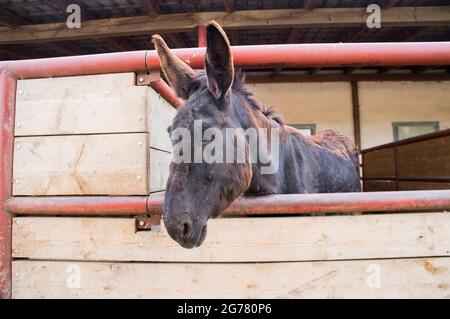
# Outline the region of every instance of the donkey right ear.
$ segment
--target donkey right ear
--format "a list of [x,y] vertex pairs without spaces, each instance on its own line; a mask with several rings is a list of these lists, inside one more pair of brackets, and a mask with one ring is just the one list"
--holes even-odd
[[161,68],[165,75],[170,85],[174,90],[177,95],[181,98],[186,100],[189,96],[188,87],[188,82],[196,76],[196,72],[188,65],[174,54],[169,48],[161,36],[157,35],[153,35],[152,40],[160,60]]

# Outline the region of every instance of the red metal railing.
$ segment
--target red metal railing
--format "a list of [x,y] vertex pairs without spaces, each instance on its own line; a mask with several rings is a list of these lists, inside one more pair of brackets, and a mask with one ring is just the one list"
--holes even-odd
[[[16,61],[0,61],[0,153],[1,158],[0,185],[0,297],[10,298],[11,288],[11,217],[4,207],[6,200],[9,211],[18,214],[66,214],[84,215],[89,211],[95,211],[97,215],[120,214],[126,213],[135,214],[150,212],[155,209],[161,211],[162,203],[161,195],[152,195],[148,198],[117,198],[113,197],[99,198],[11,198],[12,164],[14,131],[15,91],[17,79],[39,78],[128,72],[159,72],[159,61],[155,51],[136,51],[130,52]],[[450,65],[450,42],[430,42],[426,43],[376,43],[354,44],[303,44],[232,47],[234,62],[237,67],[313,67],[364,66],[441,65]],[[388,211],[409,210],[440,210],[450,208],[450,190],[439,192],[422,192],[395,194],[390,193],[366,194],[333,194],[279,195],[268,197],[238,199],[225,214],[234,215],[316,212]],[[175,53],[194,68],[203,68],[205,48],[175,49]],[[150,84],[175,107],[184,104],[163,81]]]
[[[439,211],[450,209],[450,191],[442,190],[424,192],[420,191],[388,192],[360,193],[312,194],[277,195],[242,197],[232,203],[225,211],[222,216],[281,215],[293,215],[339,213],[344,214],[358,212],[427,211]],[[156,193],[148,196],[126,197],[88,196],[64,197],[15,197],[6,201],[5,207],[12,215],[43,216],[47,215],[58,216],[115,216],[157,214],[162,214],[164,199],[164,193]]]

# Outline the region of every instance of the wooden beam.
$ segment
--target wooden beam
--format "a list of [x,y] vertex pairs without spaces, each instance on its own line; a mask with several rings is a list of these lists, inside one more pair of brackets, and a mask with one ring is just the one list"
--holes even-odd
[[27,22],[25,19],[21,18],[10,12],[6,10],[2,9],[0,9],[0,25],[2,25],[13,28],[18,26],[21,25],[27,24]]
[[[64,40],[97,37],[105,37],[160,33],[167,33],[191,31],[197,26],[206,25],[209,21],[214,19],[226,29],[260,28],[311,27],[321,28],[340,27],[353,27],[365,25],[367,14],[364,8],[319,8],[311,11],[299,9],[254,10],[227,12],[202,12],[161,15],[156,18],[145,16],[92,20],[83,23],[83,28],[77,29],[67,29],[66,23],[56,23],[36,25],[21,26],[13,30],[0,31],[0,44],[55,41]],[[447,26],[450,20],[450,6],[442,6],[438,7],[395,7],[385,11],[383,15],[383,27],[418,26]]]
[[358,82],[356,81],[351,81],[352,104],[352,114],[353,122],[354,134],[354,138],[355,144],[357,149],[360,149],[361,145],[361,137],[360,116],[360,106],[359,101]]

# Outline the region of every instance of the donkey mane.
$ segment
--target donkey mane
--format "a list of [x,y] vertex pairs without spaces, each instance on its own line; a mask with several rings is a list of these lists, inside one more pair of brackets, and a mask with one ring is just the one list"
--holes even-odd
[[[245,79],[245,73],[237,72],[234,77],[232,88],[233,92],[238,94],[244,98],[250,107],[254,111],[260,111],[267,119],[272,120],[283,126],[284,122],[281,116],[274,110],[272,106],[267,109],[260,104],[256,99],[253,92],[246,86]],[[207,79],[204,71],[198,73],[196,77],[189,82],[188,87],[189,92],[194,92],[192,91],[207,89]]]

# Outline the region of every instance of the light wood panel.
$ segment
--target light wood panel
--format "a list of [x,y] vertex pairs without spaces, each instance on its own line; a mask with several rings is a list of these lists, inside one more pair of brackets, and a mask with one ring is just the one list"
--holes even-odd
[[161,226],[161,232],[135,232],[134,219],[120,218],[79,218],[27,217],[15,218],[13,225],[13,257],[18,258],[45,259],[57,260],[116,261],[237,262],[330,260],[438,256],[450,255],[450,215],[446,213],[408,213],[353,216],[293,217],[261,218],[233,218],[213,219],[208,222],[208,234],[205,241],[201,247],[189,250],[181,247],[167,235],[165,228]]
[[148,109],[147,114],[148,129],[150,140],[149,145],[154,148],[171,152],[172,146],[168,131],[167,130],[176,114],[176,109],[172,106],[152,88],[149,88],[147,100]]
[[250,263],[231,264],[135,263],[57,262],[47,261],[13,261],[13,298],[450,298],[450,258],[430,258],[428,259],[411,259],[317,262],[271,263],[254,264]]
[[150,148],[149,157],[149,167],[148,171],[149,191],[154,192],[165,190],[167,181],[169,174],[169,169],[171,158],[171,154],[167,152],[156,149]]
[[146,195],[149,191],[147,175],[148,159],[148,133],[143,133],[131,134],[80,135],[64,136],[20,137],[15,139],[15,149],[13,165],[13,195],[128,195]]
[[15,136],[57,135],[66,134],[147,132],[147,95],[151,89],[141,86],[134,86],[134,73],[123,73],[121,74],[113,74],[52,78],[19,80],[17,90]]

